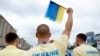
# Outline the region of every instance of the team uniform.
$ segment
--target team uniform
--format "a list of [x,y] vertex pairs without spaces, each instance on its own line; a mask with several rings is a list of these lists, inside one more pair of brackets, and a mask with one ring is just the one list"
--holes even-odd
[[0,51],[0,56],[25,56],[26,52],[18,49],[14,46],[12,45],[7,46],[5,49],[4,49]]
[[65,56],[66,48],[67,50],[68,40],[68,36],[64,35],[61,35],[61,37],[59,39],[54,41],[53,43],[43,44],[40,45],[35,47],[28,51],[28,55],[26,56]]
[[75,48],[73,51],[73,55],[76,56],[100,56],[99,51],[95,48],[91,46],[86,44],[84,44],[80,45],[80,46]]

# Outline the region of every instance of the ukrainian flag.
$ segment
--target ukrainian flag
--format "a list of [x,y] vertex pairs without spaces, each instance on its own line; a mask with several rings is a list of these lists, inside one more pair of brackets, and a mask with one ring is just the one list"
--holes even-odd
[[48,8],[48,9],[46,13],[46,17],[48,17],[50,19],[59,23],[61,22],[64,14],[65,8],[57,4],[52,1],[51,0]]

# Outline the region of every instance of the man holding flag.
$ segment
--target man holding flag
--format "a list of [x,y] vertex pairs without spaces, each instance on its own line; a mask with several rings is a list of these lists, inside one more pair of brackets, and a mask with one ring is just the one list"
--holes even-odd
[[[53,43],[43,44],[40,45],[35,47],[28,51],[28,52],[27,56],[65,56],[66,50],[67,50],[68,40],[70,36],[71,31],[73,23],[73,9],[72,8],[68,8],[67,11],[68,15],[68,19],[66,23],[65,28],[61,35],[59,39],[53,41]],[[51,11],[51,13],[52,13],[52,12]]]

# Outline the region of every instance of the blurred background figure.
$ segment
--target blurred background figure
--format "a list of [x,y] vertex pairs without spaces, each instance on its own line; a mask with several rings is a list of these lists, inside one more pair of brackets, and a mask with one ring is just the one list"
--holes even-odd
[[25,51],[23,51],[18,49],[19,45],[19,39],[16,33],[13,33],[11,32],[7,34],[5,38],[5,41],[7,45],[5,49],[4,47],[4,49],[0,51],[0,56],[25,56]]
[[86,40],[87,38],[85,34],[83,33],[79,33],[76,37],[76,46],[77,46],[73,51],[73,55],[76,56],[100,56],[99,53],[99,51],[95,48],[91,46],[86,44]]

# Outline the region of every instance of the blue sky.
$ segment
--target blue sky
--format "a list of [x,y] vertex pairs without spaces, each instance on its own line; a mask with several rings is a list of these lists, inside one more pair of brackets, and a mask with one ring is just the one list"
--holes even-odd
[[[35,35],[36,29],[38,25],[44,23],[48,25],[49,25],[49,26],[51,30],[52,35],[51,39],[57,39],[61,34],[64,28],[65,23],[67,19],[67,15],[66,12],[65,12],[62,23],[59,23],[61,24],[48,20],[50,19],[45,18],[44,16],[50,0],[0,0],[0,14],[4,16],[9,23],[16,29],[18,34],[21,38],[26,38],[24,39],[28,41],[27,42],[33,45],[35,45],[37,42]],[[100,5],[99,7],[100,3],[100,0],[66,0],[66,3],[64,2],[65,5],[64,6],[68,7],[72,7],[74,11],[73,17],[74,21],[73,29],[72,30],[71,37],[69,42],[72,44],[74,43],[75,39],[75,37],[78,33],[82,32],[83,33],[94,31],[96,33],[100,33],[99,28],[100,30]]]

